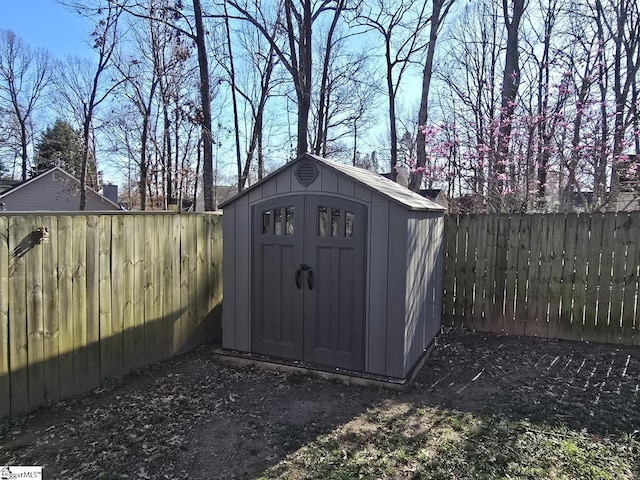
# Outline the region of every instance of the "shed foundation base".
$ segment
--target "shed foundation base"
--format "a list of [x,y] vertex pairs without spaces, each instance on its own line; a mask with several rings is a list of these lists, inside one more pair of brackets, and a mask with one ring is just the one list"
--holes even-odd
[[217,348],[214,352],[217,358],[222,361],[242,365],[248,365],[290,373],[315,375],[324,379],[338,381],[343,383],[364,386],[377,386],[400,390],[405,388],[411,383],[426,361],[435,347],[439,336],[436,336],[405,378],[398,378],[321,366],[304,362],[281,359],[250,353],[221,348]]

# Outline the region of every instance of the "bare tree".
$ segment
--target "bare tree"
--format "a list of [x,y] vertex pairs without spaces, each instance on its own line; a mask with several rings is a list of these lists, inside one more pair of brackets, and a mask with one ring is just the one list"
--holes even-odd
[[51,78],[50,59],[48,52],[41,50],[33,50],[10,30],[0,30],[0,112],[4,113],[5,117],[16,126],[11,135],[15,138],[19,147],[19,154],[21,161],[21,172],[22,180],[26,180],[27,176],[29,159],[28,148],[31,138],[30,125],[33,120],[33,113]]
[[80,210],[84,210],[86,205],[86,191],[88,164],[90,157],[95,161],[95,156],[91,156],[93,141],[93,133],[96,111],[107,99],[123,80],[104,82],[104,76],[112,67],[112,58],[119,41],[118,23],[122,12],[121,8],[111,3],[94,5],[79,3],[73,3],[75,10],[92,19],[95,23],[95,27],[91,35],[92,46],[97,55],[96,64],[69,57],[65,63],[59,64],[57,81],[59,94],[74,113],[76,118],[82,125],[83,146],[82,151],[82,164],[80,174]]
[[612,42],[613,54],[613,93],[615,105],[615,113],[613,130],[612,169],[610,187],[613,192],[619,188],[621,170],[625,162],[622,156],[625,145],[625,133],[632,121],[634,109],[629,107],[628,102],[636,83],[640,66],[640,7],[636,0],[608,0],[605,5],[601,0],[595,0],[596,17],[604,26],[606,31]]
[[[433,64],[436,50],[438,34],[451,8],[454,4],[456,0],[432,0],[432,4],[430,20],[429,43],[427,49],[424,69],[423,71],[419,113],[418,114],[418,126],[426,126],[428,122],[428,108],[430,87],[433,70]],[[421,167],[425,168],[427,155],[426,148],[426,140],[423,130],[419,128],[417,135],[417,143],[416,158],[417,172],[412,177],[409,186],[414,191],[419,190],[423,178]]]
[[393,1],[387,0],[377,0],[365,5],[358,16],[358,22],[371,28],[381,36],[383,43],[388,104],[388,109],[390,133],[390,157],[391,177],[395,180],[397,176],[396,167],[398,163],[398,138],[396,118],[396,103],[403,77],[418,54],[424,51],[427,43],[422,39],[422,34],[428,24],[427,19],[426,2],[414,2],[410,0]]
[[519,48],[519,36],[520,22],[525,9],[525,0],[512,0],[511,9],[507,0],[503,0],[503,10],[504,22],[507,32],[507,36],[505,52],[505,59],[502,82],[500,122],[498,132],[497,152],[494,169],[491,173],[490,179],[494,186],[492,190],[494,194],[496,203],[502,211],[503,193],[506,177],[506,166],[512,129],[512,125],[520,81]]
[[[321,85],[312,99],[312,106],[310,120],[314,134],[310,136],[312,151],[318,155],[325,156],[351,152],[349,156],[352,163],[357,148],[358,136],[372,122],[372,113],[379,105],[379,77],[374,71],[372,57],[369,52],[353,52],[347,43],[351,38],[350,33],[336,32],[329,51],[324,44],[317,55],[323,59],[322,70],[315,75]],[[353,138],[353,148],[347,147],[343,140]]]
[[[297,105],[297,139],[296,154],[300,155],[308,151],[308,130],[312,91],[312,28],[315,22],[326,12],[330,12],[340,8],[341,0],[323,0],[316,3],[311,0],[282,0],[277,8],[279,12],[276,16],[275,30],[269,23],[268,16],[262,11],[262,7],[258,2],[250,7],[239,3],[234,0],[228,0],[228,4],[239,14],[236,18],[245,20],[253,24],[273,48],[281,63],[291,75],[295,89]],[[287,46],[283,48],[279,42],[279,36],[281,32],[286,36]]]
[[[245,22],[245,27],[238,30],[235,37],[244,53],[243,74],[241,79],[236,79],[235,88],[244,102],[245,108],[248,112],[244,119],[247,140],[245,147],[246,152],[241,175],[241,189],[246,186],[252,167],[252,162],[256,158],[257,178],[261,179],[265,173],[264,160],[265,129],[264,127],[267,104],[268,100],[274,95],[274,90],[284,83],[284,78],[277,72],[278,58],[272,45],[261,41],[261,34]],[[275,38],[276,21],[270,34]]]

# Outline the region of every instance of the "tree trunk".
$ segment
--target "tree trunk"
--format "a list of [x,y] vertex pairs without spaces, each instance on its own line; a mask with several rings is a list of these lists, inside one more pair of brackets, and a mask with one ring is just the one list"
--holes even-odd
[[236,157],[237,171],[238,179],[237,184],[238,192],[242,191],[243,187],[246,182],[246,176],[248,172],[243,172],[240,146],[240,142],[238,104],[236,92],[237,90],[236,85],[234,59],[232,50],[231,35],[228,12],[227,14],[227,4],[225,0],[223,3],[225,28],[227,36],[227,47],[229,59],[229,74],[231,86],[232,103],[235,135]]
[[205,34],[202,17],[202,13],[200,0],[193,0],[194,13],[196,30],[196,41],[200,83],[199,87],[201,100],[202,113],[201,136],[203,147],[203,152],[202,167],[203,173],[204,211],[213,211],[215,207],[213,203],[213,152],[211,128],[212,122],[209,71],[207,55]]
[[510,20],[508,9],[507,0],[503,0],[503,11],[507,33],[507,38],[501,97],[501,108],[496,161],[494,167],[494,187],[492,192],[498,211],[503,211],[504,203],[503,193],[506,179],[506,165],[508,158],[513,116],[515,108],[520,78],[518,41],[519,25],[525,6],[525,0],[513,0],[513,10]]
[[[428,119],[428,100],[430,88],[430,83],[433,71],[433,63],[435,52],[437,37],[440,26],[453,2],[452,0],[441,15],[445,0],[432,0],[432,10],[429,39],[429,43],[423,73],[420,106],[418,116],[418,126],[426,126]],[[418,167],[426,167],[426,138],[421,128],[418,128],[417,136],[416,163]],[[422,171],[418,171],[411,176],[411,180],[409,184],[409,188],[414,191],[419,191],[423,177]]]

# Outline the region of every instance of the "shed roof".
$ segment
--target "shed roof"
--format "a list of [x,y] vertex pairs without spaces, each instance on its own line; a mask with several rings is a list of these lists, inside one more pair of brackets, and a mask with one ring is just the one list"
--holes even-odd
[[297,163],[304,159],[310,159],[319,163],[334,171],[351,179],[369,189],[410,210],[423,211],[441,211],[446,210],[442,206],[412,191],[407,188],[376,173],[357,167],[337,162],[321,157],[307,153],[302,155],[297,159],[286,164],[260,181],[221,204],[221,208],[233,202],[237,199],[260,185],[269,178],[276,176],[286,169],[291,168]]

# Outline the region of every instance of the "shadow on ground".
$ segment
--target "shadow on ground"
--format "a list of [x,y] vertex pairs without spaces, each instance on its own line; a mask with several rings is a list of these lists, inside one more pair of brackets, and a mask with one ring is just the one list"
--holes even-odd
[[640,349],[478,334],[448,332],[440,337],[439,345],[410,388],[404,391],[343,385],[311,377],[222,364],[214,357],[212,345],[107,384],[90,394],[43,409],[28,416],[0,423],[0,464],[44,465],[49,478],[187,478],[191,479],[250,478],[543,478],[553,472],[558,478],[632,478],[640,472]]

